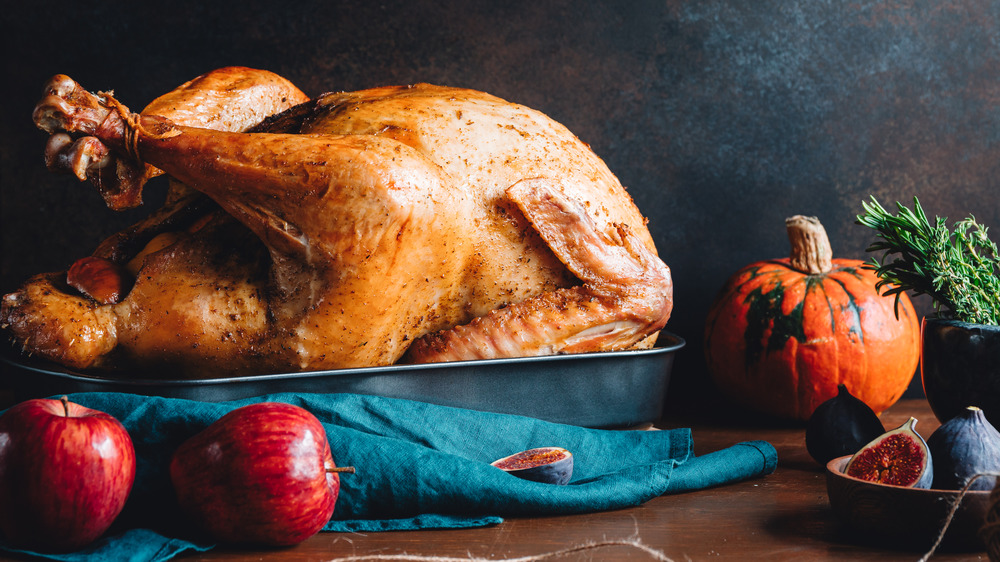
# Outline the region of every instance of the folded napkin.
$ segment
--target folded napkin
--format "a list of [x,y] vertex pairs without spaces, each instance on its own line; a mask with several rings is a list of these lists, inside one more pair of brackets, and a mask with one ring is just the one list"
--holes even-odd
[[[298,405],[313,413],[324,425],[337,465],[356,467],[358,473],[342,475],[340,494],[333,517],[324,531],[369,531],[476,527],[501,523],[502,517],[576,514],[636,506],[656,496],[704,488],[770,474],[775,468],[778,456],[772,445],[761,441],[745,442],[702,456],[693,456],[691,430],[632,431],[598,430],[546,422],[525,417],[466,410],[403,400],[351,394],[276,394],[232,402],[212,403],[115,393],[81,393],[68,396],[71,401],[108,413],[123,422],[133,440],[138,458],[136,481],[125,509],[105,538],[80,552],[48,557],[59,560],[97,559],[166,560],[187,550],[204,550],[214,546],[193,537],[175,503],[168,473],[170,457],[178,445],[229,411],[252,402],[273,401]],[[562,446],[574,454],[574,472],[570,485],[558,486],[521,480],[489,465],[494,460],[526,449],[543,446]]]

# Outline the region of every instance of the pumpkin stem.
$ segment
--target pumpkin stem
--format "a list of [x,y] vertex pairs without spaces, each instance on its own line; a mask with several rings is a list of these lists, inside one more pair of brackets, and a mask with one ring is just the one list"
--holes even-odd
[[802,273],[811,274],[820,274],[832,270],[832,252],[827,233],[818,218],[797,215],[786,219],[786,228],[791,246],[790,260],[791,266]]

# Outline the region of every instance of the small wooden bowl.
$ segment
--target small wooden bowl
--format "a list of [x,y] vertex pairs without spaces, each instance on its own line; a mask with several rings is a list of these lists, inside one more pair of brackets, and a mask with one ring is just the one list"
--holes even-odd
[[827,490],[833,512],[857,535],[880,544],[926,549],[931,547],[941,531],[955,502],[961,499],[961,503],[948,527],[940,548],[951,550],[982,551],[986,549],[985,543],[978,535],[989,509],[989,491],[969,491],[960,499],[961,492],[956,490],[918,489],[873,483],[848,476],[843,472],[851,456],[845,456],[831,460],[827,465]]

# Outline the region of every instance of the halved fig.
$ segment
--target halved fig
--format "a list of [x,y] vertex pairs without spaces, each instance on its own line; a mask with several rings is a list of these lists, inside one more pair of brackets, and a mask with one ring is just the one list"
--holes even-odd
[[544,483],[564,485],[570,481],[573,469],[573,456],[568,450],[558,447],[542,447],[527,450],[493,461],[491,465],[523,479]]
[[915,430],[916,419],[912,417],[900,427],[884,433],[866,445],[853,455],[845,469],[845,474],[862,480],[903,487],[930,488],[933,477],[933,466],[931,456],[926,442]]

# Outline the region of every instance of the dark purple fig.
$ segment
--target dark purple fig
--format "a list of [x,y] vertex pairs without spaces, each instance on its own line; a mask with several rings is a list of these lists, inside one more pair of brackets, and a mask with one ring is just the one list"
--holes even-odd
[[523,479],[544,483],[564,485],[570,481],[573,469],[573,456],[567,449],[556,447],[544,447],[527,450],[493,461],[491,465]]
[[845,469],[845,473],[849,476],[868,481],[897,486],[919,488],[930,488],[933,477],[933,463],[927,444],[915,429],[917,419],[910,417],[908,421],[899,427],[884,433],[863,447],[852,456]]
[[[963,412],[949,420],[938,428],[927,441],[934,463],[933,487],[940,489],[962,489],[971,478],[977,474],[1000,472],[1000,432],[988,421],[980,408],[970,406]],[[992,490],[996,481],[995,476],[979,478],[972,482],[969,490]]]
[[825,466],[831,459],[856,453],[860,448],[885,432],[885,428],[876,414],[866,403],[852,395],[844,384],[839,384],[838,394],[818,406],[810,417],[806,428],[805,437],[807,450],[814,460]]

